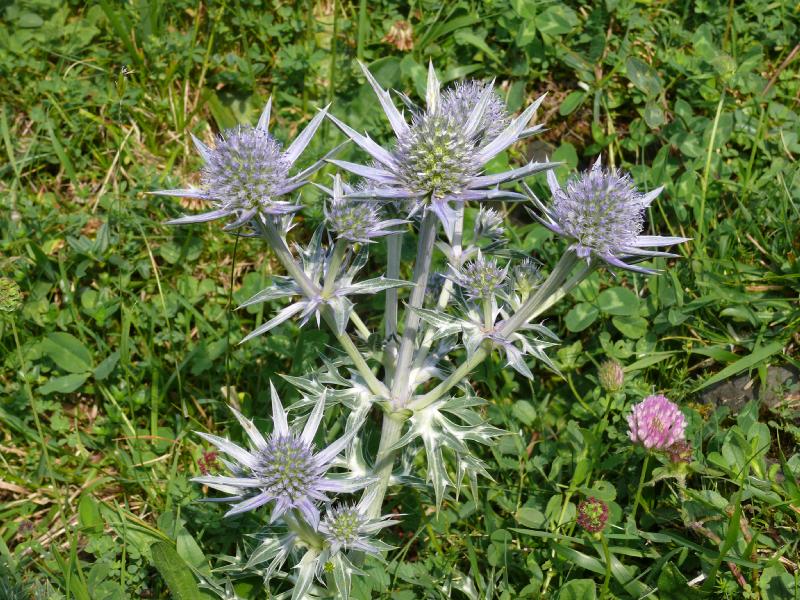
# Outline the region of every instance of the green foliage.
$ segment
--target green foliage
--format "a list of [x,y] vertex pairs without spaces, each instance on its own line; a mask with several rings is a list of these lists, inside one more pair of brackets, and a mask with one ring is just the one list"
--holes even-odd
[[[796,367],[800,325],[800,185],[796,5],[783,1],[637,3],[630,0],[554,3],[496,0],[400,4],[393,2],[228,3],[9,1],[0,8],[0,273],[14,282],[13,311],[0,311],[0,596],[12,598],[198,598],[198,575],[218,594],[225,593],[225,566],[239,560],[263,514],[222,521],[220,506],[195,503],[203,492],[187,481],[202,468],[218,468],[191,430],[223,430],[240,439],[223,406],[236,401],[266,426],[268,380],[280,386],[282,375],[306,376],[330,340],[326,331],[283,324],[261,343],[236,344],[263,321],[264,305],[233,309],[266,285],[274,267],[265,248],[205,228],[169,229],[158,224],[193,208],[143,193],[182,181],[197,168],[188,133],[210,140],[217,130],[256,119],[267,95],[275,96],[277,136],[286,140],[326,102],[358,130],[390,134],[353,59],[365,60],[383,86],[420,94],[430,57],[447,82],[463,77],[495,78],[513,111],[544,91],[547,133],[509,150],[494,167],[543,156],[562,161],[560,179],[598,154],[630,171],[641,188],[667,187],[649,212],[653,231],[693,237],[681,261],[659,260],[660,277],[602,273],[589,278],[547,318],[564,342],[551,356],[564,377],[539,369],[534,388],[497,360],[476,373],[489,424],[509,431],[495,447],[477,451],[495,480],[482,482],[477,497],[465,485],[458,503],[446,498],[438,518],[420,508],[435,504],[434,491],[419,482],[421,458],[408,455],[396,509],[405,515],[385,564],[369,558],[354,583],[354,598],[790,598],[798,595],[800,467],[797,391],[774,381],[775,366]],[[684,408],[694,451],[691,462],[677,467],[661,455],[650,460],[636,523],[629,518],[644,458],[627,444],[625,416],[630,406],[655,388]],[[542,263],[553,264],[562,247],[544,229],[510,206],[505,208],[515,251],[543,248]],[[607,547],[575,527],[576,504],[589,495],[608,503]],[[605,396],[597,385],[596,366],[608,357],[625,364],[625,391]],[[729,382],[760,388],[763,401],[718,405],[707,392]],[[341,139],[328,124],[309,149],[310,157]],[[235,582],[241,598],[265,597],[257,579]],[[319,196],[307,188],[305,219],[321,219]],[[389,33],[401,19],[410,25],[413,49]],[[379,323],[378,305],[364,313],[372,327]],[[534,191],[546,198],[544,182],[533,178]]]

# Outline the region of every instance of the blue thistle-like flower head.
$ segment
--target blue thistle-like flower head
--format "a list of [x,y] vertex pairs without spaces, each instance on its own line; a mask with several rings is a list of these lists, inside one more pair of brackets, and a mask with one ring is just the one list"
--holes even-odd
[[494,241],[501,239],[505,232],[503,225],[504,221],[503,216],[495,210],[481,206],[474,222],[473,233],[474,240],[484,237]]
[[[488,89],[492,89],[491,84],[473,80],[455,83],[455,86],[445,91],[442,96],[442,112],[450,115],[462,124],[467,122],[473,109],[477,106]],[[488,141],[498,136],[509,123],[509,115],[505,103],[499,95],[492,90],[484,112],[478,124],[476,133]]]
[[573,240],[572,248],[579,257],[589,259],[596,257],[614,266],[651,275],[653,270],[631,264],[625,261],[657,256],[674,257],[671,253],[647,250],[646,248],[671,245],[688,241],[686,237],[640,236],[644,226],[644,211],[662,191],[662,186],[646,194],[638,192],[630,176],[616,169],[603,169],[599,157],[592,168],[569,180],[565,188],[561,187],[552,171],[548,171],[547,178],[553,198],[551,207],[544,206],[528,188],[529,195],[542,214],[534,216],[555,233]]
[[334,179],[334,185],[332,190],[324,189],[331,197],[330,204],[324,208],[329,229],[335,233],[337,237],[360,243],[371,243],[375,238],[395,233],[391,227],[408,223],[404,220],[398,219],[381,220],[381,208],[376,202],[367,200],[354,200],[346,198],[346,194],[353,193],[353,189],[342,182],[340,176],[336,175]]
[[492,158],[520,139],[538,131],[542,126],[527,128],[528,123],[541,102],[541,98],[525,110],[519,117],[509,120],[491,84],[469,81],[441,94],[439,81],[431,64],[429,68],[425,110],[415,107],[408,98],[401,96],[413,113],[410,124],[365,66],[361,66],[393,128],[398,141],[392,150],[386,150],[374,142],[369,136],[360,134],[333,116],[328,115],[344,133],[372,157],[374,165],[364,165],[336,160],[330,162],[369,180],[373,187],[354,193],[351,197],[411,201],[411,214],[421,210],[432,210],[442,223],[448,238],[453,236],[458,213],[450,203],[499,199],[522,200],[522,195],[501,189],[497,186],[555,166],[549,163],[529,163],[522,167],[494,175],[481,175],[483,168]]
[[370,504],[374,497],[374,492],[366,495],[357,505],[346,504],[330,507],[320,524],[319,531],[329,546],[331,555],[334,555],[342,550],[357,550],[376,555],[388,548],[385,544],[373,538],[374,534],[384,528],[400,522],[387,515],[376,518],[370,518],[367,511]]
[[251,449],[246,449],[218,436],[202,433],[197,434],[214,445],[231,459],[223,461],[232,472],[232,476],[213,476],[195,477],[194,481],[231,495],[231,497],[212,500],[236,503],[225,516],[247,512],[274,501],[271,517],[272,523],[290,510],[297,510],[314,529],[319,525],[320,513],[315,503],[328,501],[326,494],[352,492],[364,487],[371,481],[365,478],[333,476],[327,474],[339,454],[352,440],[355,430],[345,435],[320,452],[315,451],[313,440],[322,419],[325,403],[325,394],[320,395],[302,431],[298,433],[289,427],[286,414],[273,386],[271,388],[274,430],[266,439],[252,422],[235,409],[231,409],[251,441]]
[[508,264],[503,268],[499,267],[495,259],[488,260],[479,252],[476,259],[467,263],[459,269],[451,269],[450,279],[462,288],[466,296],[471,299],[489,300],[500,294],[504,294],[504,287],[508,274]]
[[[167,222],[171,224],[185,224],[211,221],[222,218],[235,219],[225,229],[234,229],[246,224],[256,216],[279,216],[298,211],[303,207],[284,198],[307,183],[308,178],[324,164],[323,159],[297,174],[290,175],[291,169],[309,143],[327,113],[327,107],[318,113],[286,150],[268,131],[271,108],[270,98],[256,127],[242,125],[219,135],[213,148],[208,146],[192,135],[193,140],[204,161],[200,188],[162,190],[151,193],[162,195],[196,198],[212,202],[214,210],[196,215],[189,215]],[[332,156],[338,148],[327,155]]]

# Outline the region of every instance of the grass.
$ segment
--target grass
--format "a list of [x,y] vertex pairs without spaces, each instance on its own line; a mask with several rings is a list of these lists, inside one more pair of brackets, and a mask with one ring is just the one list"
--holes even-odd
[[[266,425],[268,380],[292,397],[280,374],[303,375],[316,368],[319,348],[335,341],[323,330],[285,326],[260,343],[236,344],[264,318],[264,306],[230,310],[260,289],[277,266],[262,246],[221,234],[214,225],[175,230],[160,225],[165,219],[198,208],[143,193],[193,179],[198,166],[188,133],[210,140],[215,131],[256,117],[268,94],[275,98],[277,135],[287,140],[325,103],[359,129],[389,133],[354,62],[362,56],[384,85],[418,94],[429,56],[446,79],[494,77],[513,111],[546,90],[541,116],[550,130],[506,153],[509,164],[544,154],[565,162],[561,177],[601,152],[605,160],[629,170],[642,188],[667,187],[648,215],[653,231],[695,238],[658,278],[597,273],[548,316],[564,342],[552,355],[565,378],[538,368],[533,385],[491,361],[476,375],[492,424],[512,432],[494,448],[478,450],[496,478],[434,516],[430,489],[410,486],[394,496],[395,509],[409,514],[394,532],[387,565],[369,563],[357,596],[368,597],[524,597],[587,598],[607,591],[611,597],[695,598],[798,597],[799,388],[786,385],[768,401],[717,404],[707,392],[727,382],[765,387],[780,367],[800,369],[800,217],[798,12],[791,2],[566,3],[470,2],[396,4],[392,2],[230,3],[82,2],[8,1],[0,27],[0,130],[4,160],[0,161],[0,272],[22,288],[22,306],[0,318],[0,597],[83,598],[171,597],[166,583],[181,575],[158,570],[156,563],[185,564],[204,574],[261,523],[256,516],[222,522],[219,507],[195,503],[203,492],[189,482],[207,451],[192,430],[238,433],[223,407],[232,398]],[[656,389],[684,407],[696,451],[684,487],[667,466],[628,449],[623,416],[631,404]],[[552,266],[562,248],[520,210],[506,209],[515,248]],[[612,525],[601,543],[575,528],[576,502],[590,494],[609,503]],[[625,392],[607,397],[597,387],[597,364],[611,356],[627,366]],[[410,22],[415,47],[402,51],[383,38],[397,21]],[[321,220],[321,199],[308,189],[304,217],[311,225]],[[309,149],[313,157],[339,138],[328,126]],[[628,519],[641,475],[645,477],[635,527]],[[381,318],[376,300],[362,311],[370,328]],[[241,597],[260,597],[256,581],[240,582]],[[608,404],[611,420],[600,430],[594,413]]]

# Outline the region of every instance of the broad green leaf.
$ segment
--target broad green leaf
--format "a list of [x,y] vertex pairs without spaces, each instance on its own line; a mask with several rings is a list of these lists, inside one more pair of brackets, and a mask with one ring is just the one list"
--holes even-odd
[[512,412],[514,416],[527,426],[531,426],[535,421],[537,414],[533,405],[529,402],[525,400],[517,400],[512,407]]
[[88,493],[83,493],[79,502],[78,509],[79,522],[82,529],[97,532],[101,532],[103,528],[103,522],[98,505],[94,498]]
[[535,17],[536,28],[543,34],[554,36],[559,36],[568,33],[578,24],[579,20],[576,12],[564,4],[554,4]]
[[47,383],[37,388],[37,391],[42,394],[61,393],[71,393],[78,389],[88,378],[90,373],[75,373],[59,377],[50,378]]
[[579,332],[590,326],[596,319],[599,313],[598,308],[591,304],[587,303],[579,303],[570,310],[565,317],[565,324],[568,330],[574,332]]
[[194,575],[189,567],[178,554],[170,543],[160,541],[154,543],[150,548],[154,565],[161,575],[175,600],[195,600],[200,594]]
[[582,104],[586,97],[586,92],[582,91],[573,91],[564,99],[559,108],[559,114],[563,116],[569,115],[573,112]]
[[590,579],[572,579],[559,590],[558,600],[594,600],[596,597],[596,587],[594,581]]
[[629,57],[626,61],[626,66],[627,76],[634,85],[649,97],[658,95],[663,90],[663,83],[657,71],[642,60],[636,57]]
[[69,333],[61,332],[55,332],[50,334],[41,342],[40,346],[43,352],[57,365],[62,369],[71,373],[82,373],[89,371],[93,368],[91,353],[82,343],[82,342]]
[[602,312],[610,315],[625,316],[629,316],[638,314],[639,306],[639,299],[637,295],[629,289],[621,287],[613,287],[607,289],[600,293],[597,299],[597,305]]
[[636,316],[615,316],[612,320],[613,325],[624,335],[630,339],[638,339],[645,335],[648,329],[648,321],[642,317]]
[[532,507],[521,507],[516,513],[515,517],[518,523],[523,526],[537,529],[544,527],[546,520],[545,516],[539,509]]

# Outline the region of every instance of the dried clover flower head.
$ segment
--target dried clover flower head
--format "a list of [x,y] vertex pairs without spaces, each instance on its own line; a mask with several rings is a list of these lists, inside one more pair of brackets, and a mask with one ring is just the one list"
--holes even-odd
[[565,188],[561,188],[553,171],[548,171],[547,179],[553,199],[550,208],[541,203],[528,188],[527,193],[542,214],[535,216],[547,227],[558,234],[573,240],[572,248],[579,257],[588,259],[595,257],[617,267],[651,275],[653,270],[631,264],[627,261],[659,256],[677,256],[672,254],[650,250],[646,248],[671,245],[687,241],[688,238],[639,235],[643,232],[645,210],[664,188],[660,187],[646,194],[639,193],[629,175],[616,169],[603,169],[599,157],[592,168],[569,180]]
[[684,440],[684,433],[686,425],[686,420],[677,405],[662,395],[654,395],[646,398],[640,403],[634,405],[631,413],[628,417],[629,437],[633,443],[642,444],[646,449],[665,450],[677,442]]
[[598,533],[604,529],[608,518],[608,506],[602,501],[593,497],[588,497],[578,505],[578,513],[577,522],[583,529],[590,533]]
[[391,27],[382,40],[385,42],[395,46],[399,51],[409,51],[414,48],[413,31],[411,24],[404,20],[397,20]]
[[672,463],[688,463],[692,462],[692,457],[693,451],[691,443],[686,440],[678,440],[666,449],[666,452],[669,458]]
[[18,284],[12,279],[5,277],[0,277],[0,312],[15,312],[21,304],[22,300],[22,295]]
[[622,365],[617,360],[605,360],[599,367],[598,376],[601,387],[608,392],[614,393],[623,389],[624,385],[624,373]]

